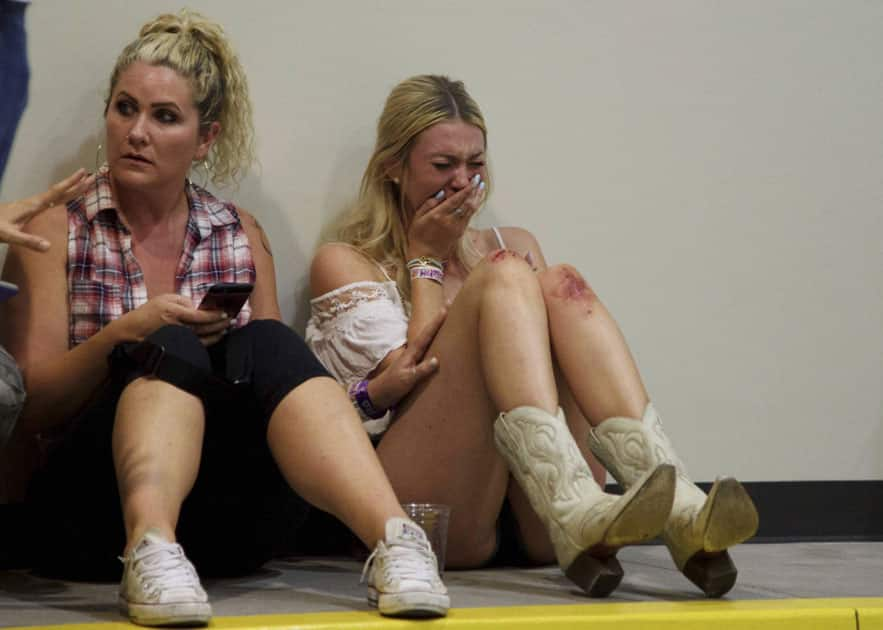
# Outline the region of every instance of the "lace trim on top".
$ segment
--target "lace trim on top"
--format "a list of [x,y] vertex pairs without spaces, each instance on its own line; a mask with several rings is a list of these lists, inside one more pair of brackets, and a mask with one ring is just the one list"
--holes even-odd
[[378,282],[374,281],[360,281],[339,287],[316,298],[310,300],[311,312],[311,322],[315,319],[323,325],[327,322],[332,321],[341,314],[355,309],[359,306],[371,301],[386,299],[401,304],[395,281]]
[[[346,387],[367,377],[388,354],[406,343],[408,319],[395,282],[360,281],[343,286],[311,300],[311,315],[307,325],[305,337],[306,343],[330,373]],[[378,435],[385,431],[391,419],[391,414],[387,414],[383,419],[364,421],[364,428],[372,435]]]

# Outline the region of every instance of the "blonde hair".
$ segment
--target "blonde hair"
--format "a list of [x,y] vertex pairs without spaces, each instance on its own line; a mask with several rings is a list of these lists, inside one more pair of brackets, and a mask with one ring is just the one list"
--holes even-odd
[[205,165],[211,174],[211,180],[218,185],[238,181],[246,172],[254,160],[255,156],[252,110],[245,73],[236,54],[219,25],[199,14],[185,9],[176,14],[163,14],[143,25],[137,38],[126,46],[118,58],[111,74],[105,112],[119,77],[131,64],[139,61],[171,68],[190,83],[194,104],[199,114],[200,129],[205,131],[213,122],[219,122],[221,130],[205,160]]
[[[396,283],[407,301],[410,297],[410,283],[405,264],[407,242],[403,196],[400,186],[389,178],[388,171],[392,164],[402,164],[402,179],[407,175],[408,160],[416,138],[423,131],[440,122],[451,120],[459,120],[480,128],[487,146],[487,130],[483,116],[478,105],[467,92],[463,82],[436,75],[419,75],[400,82],[389,94],[378,122],[376,145],[362,178],[359,198],[352,210],[336,225],[336,239],[350,244],[388,269],[394,270]],[[465,233],[455,248],[457,260],[469,270],[481,257]]]

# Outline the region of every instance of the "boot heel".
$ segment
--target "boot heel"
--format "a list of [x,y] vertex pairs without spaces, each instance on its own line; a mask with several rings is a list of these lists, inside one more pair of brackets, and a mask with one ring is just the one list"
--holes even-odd
[[752,500],[742,485],[735,479],[728,477],[716,481],[710,491],[706,503],[704,526],[703,549],[708,552],[722,551],[754,536],[759,526],[759,517]]
[[736,582],[738,572],[728,552],[724,551],[719,553],[710,554],[700,551],[692,556],[684,565],[683,574],[710,598],[719,598],[729,591]]
[[574,583],[591,596],[600,598],[607,597],[619,584],[623,577],[623,570],[618,560],[613,556],[606,558],[596,558],[587,550],[579,554],[565,571],[565,575]]

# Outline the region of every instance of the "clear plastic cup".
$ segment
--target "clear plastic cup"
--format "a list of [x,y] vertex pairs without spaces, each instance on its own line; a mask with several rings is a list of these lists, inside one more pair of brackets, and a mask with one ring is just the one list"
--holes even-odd
[[419,525],[424,531],[438,560],[439,574],[443,573],[445,562],[445,557],[450,509],[449,505],[429,503],[403,503],[402,507],[409,518]]

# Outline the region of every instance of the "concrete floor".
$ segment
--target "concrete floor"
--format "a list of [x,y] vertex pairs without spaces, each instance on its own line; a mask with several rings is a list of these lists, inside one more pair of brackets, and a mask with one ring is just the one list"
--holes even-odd
[[[798,598],[883,597],[883,542],[865,543],[818,543],[750,544],[738,547],[731,554],[740,571],[739,582],[726,598],[730,600],[753,600]],[[618,589],[606,600],[586,598],[554,567],[535,569],[501,569],[447,572],[445,579],[451,593],[452,606],[459,608],[657,601],[675,602],[703,600],[699,592],[674,568],[664,546],[643,546],[624,549],[618,554],[627,575]],[[289,559],[272,562],[258,573],[244,578],[205,582],[216,617],[336,611],[368,611],[364,586],[359,584],[361,564],[347,559]],[[116,608],[116,584],[62,582],[38,578],[25,571],[0,572],[0,627],[121,621]]]

